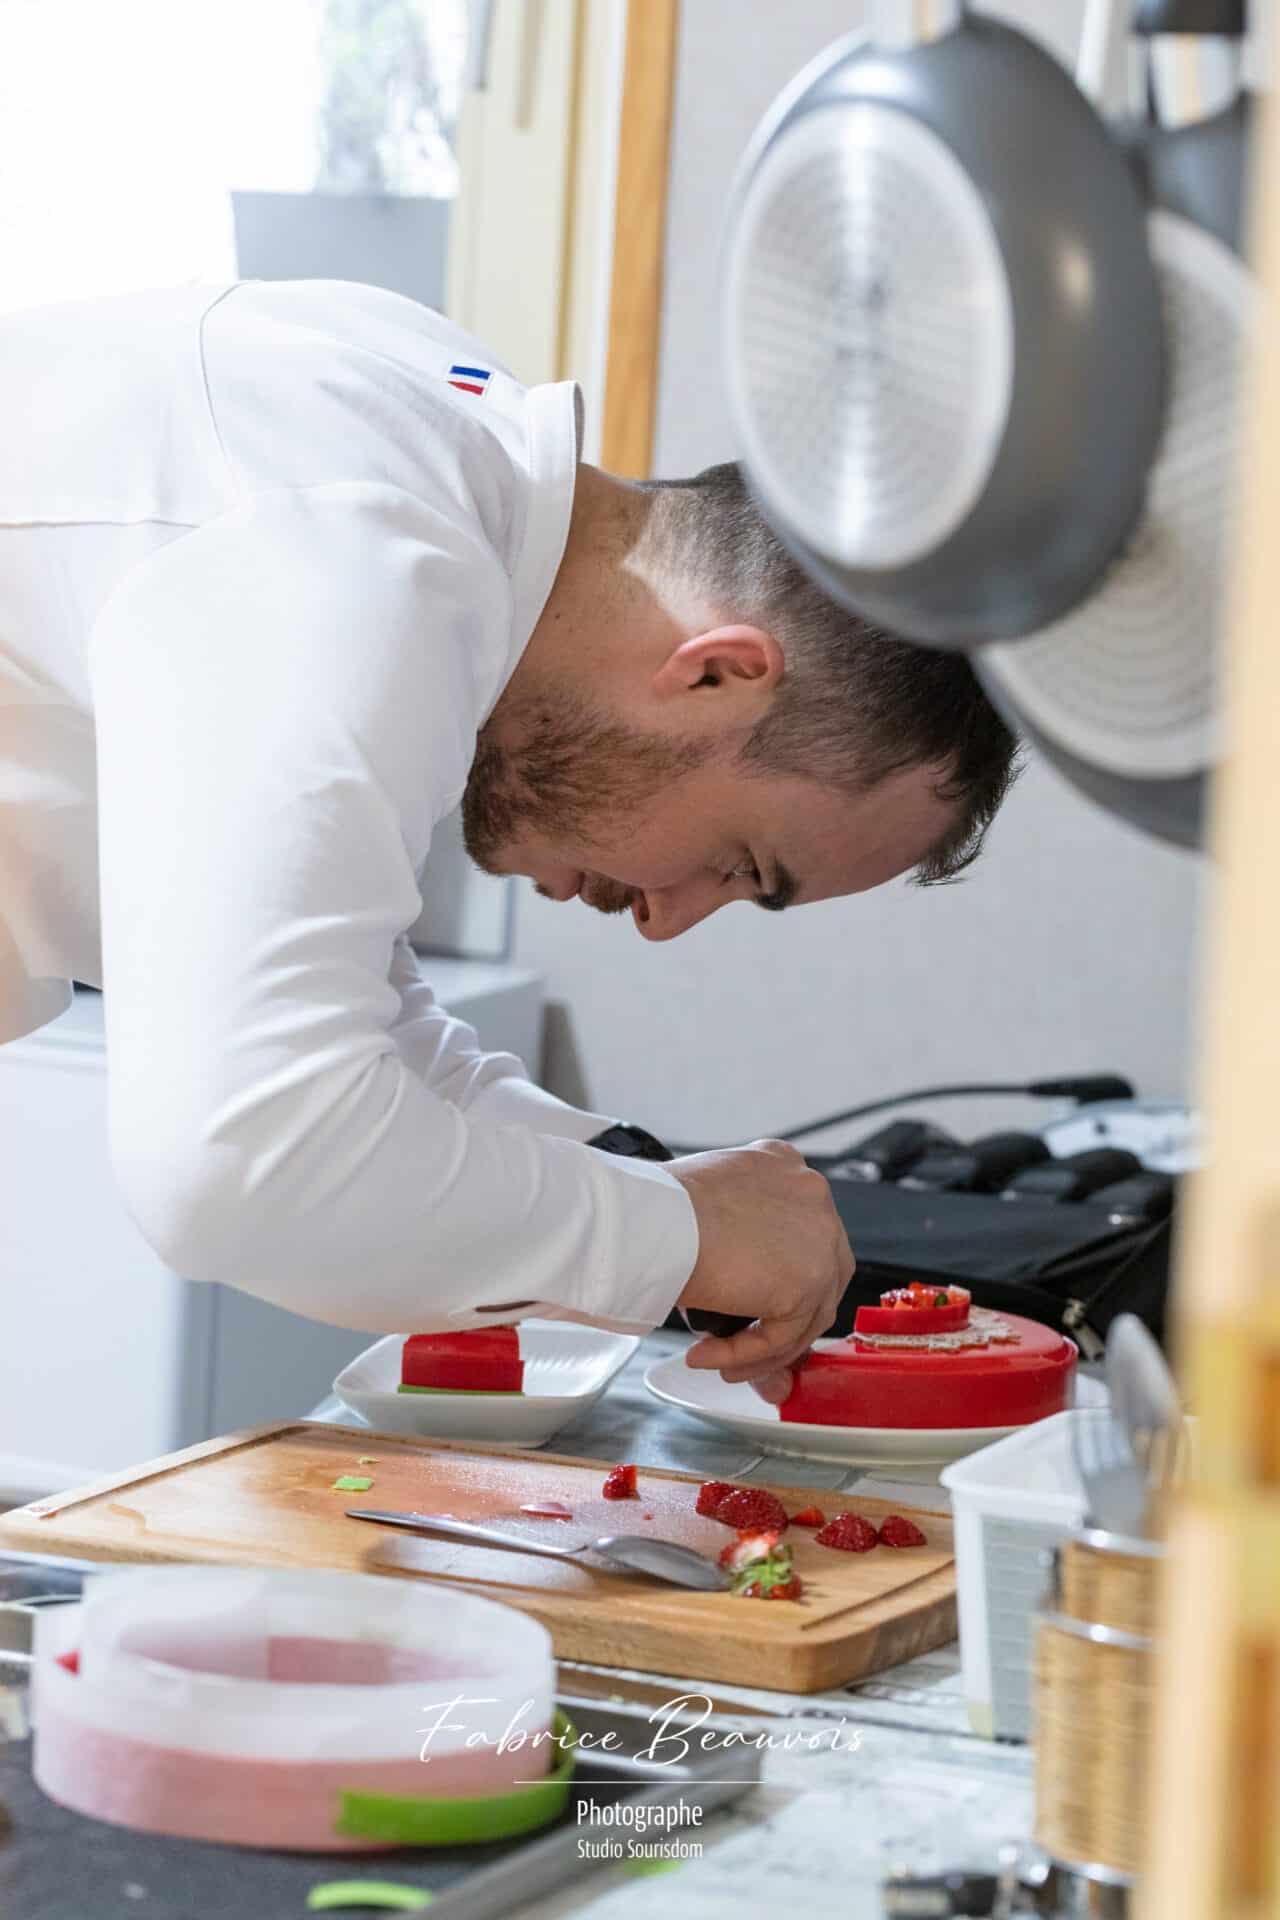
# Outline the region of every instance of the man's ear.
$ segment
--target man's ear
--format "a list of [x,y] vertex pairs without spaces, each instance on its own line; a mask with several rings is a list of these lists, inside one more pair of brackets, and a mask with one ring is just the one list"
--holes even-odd
[[671,699],[696,690],[715,687],[749,689],[756,695],[771,693],[785,671],[785,658],[781,647],[773,633],[748,625],[728,625],[709,630],[685,640],[667,656],[652,678],[651,689],[659,699]]

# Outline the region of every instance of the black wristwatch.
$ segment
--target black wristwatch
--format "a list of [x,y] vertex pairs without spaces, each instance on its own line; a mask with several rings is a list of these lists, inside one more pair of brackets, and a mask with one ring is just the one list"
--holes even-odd
[[651,1161],[664,1162],[675,1157],[662,1142],[646,1130],[627,1123],[616,1123],[590,1139],[585,1143],[608,1153]]
[[[643,1129],[627,1123],[617,1123],[607,1128],[586,1143],[608,1153],[651,1161],[668,1161],[676,1157],[655,1136]],[[728,1337],[753,1323],[748,1318],[695,1308],[675,1308],[688,1329],[699,1334]]]

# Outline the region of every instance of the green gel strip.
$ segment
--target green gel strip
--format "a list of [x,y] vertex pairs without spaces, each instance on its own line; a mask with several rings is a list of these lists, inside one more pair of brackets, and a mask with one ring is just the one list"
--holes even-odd
[[683,1860],[669,1856],[654,1855],[650,1856],[634,1855],[620,1863],[622,1872],[629,1877],[647,1877],[677,1871],[687,1863]]
[[396,1389],[400,1393],[495,1397],[519,1397],[522,1390],[474,1389],[450,1389],[408,1385],[402,1383]]
[[348,1881],[323,1883],[311,1889],[307,1897],[306,1907],[313,1912],[354,1907],[389,1909],[409,1912],[425,1910],[434,1897],[430,1892],[403,1884],[384,1881]]
[[347,1492],[365,1492],[374,1484],[372,1478],[367,1476],[345,1475],[338,1478],[332,1485],[332,1489]]
[[483,1843],[537,1830],[557,1818],[567,1804],[575,1763],[576,1729],[560,1709],[552,1720],[558,1756],[552,1770],[545,1777],[497,1795],[431,1798],[387,1795],[355,1791],[341,1791],[339,1815],[333,1827],[337,1834],[377,1840],[396,1846],[452,1846]]

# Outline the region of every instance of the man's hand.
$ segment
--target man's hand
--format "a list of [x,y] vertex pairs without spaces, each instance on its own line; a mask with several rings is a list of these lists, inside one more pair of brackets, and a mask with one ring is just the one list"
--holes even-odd
[[687,1365],[719,1370],[727,1382],[750,1382],[767,1401],[781,1401],[790,1390],[792,1367],[834,1321],[838,1304],[853,1274],[855,1261],[825,1178],[807,1166],[800,1153],[782,1141],[762,1140],[745,1147],[679,1157],[666,1166],[691,1195],[699,1227],[699,1256],[677,1305],[753,1316],[754,1325],[727,1339],[703,1339],[687,1352]]

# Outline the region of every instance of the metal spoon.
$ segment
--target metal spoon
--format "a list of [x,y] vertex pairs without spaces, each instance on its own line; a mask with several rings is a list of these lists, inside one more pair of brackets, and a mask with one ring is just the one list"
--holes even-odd
[[1135,1314],[1119,1314],[1108,1329],[1106,1369],[1114,1412],[1125,1428],[1131,1450],[1143,1480],[1146,1511],[1145,1531],[1151,1531],[1167,1487],[1175,1482],[1185,1465],[1185,1426],[1178,1388],[1162,1351],[1145,1324]]
[[1138,1455],[1145,1437],[1163,1429],[1177,1428],[1183,1414],[1175,1381],[1156,1340],[1139,1317],[1131,1313],[1121,1313],[1113,1320],[1107,1335],[1106,1371],[1114,1409],[1129,1433]]
[[1130,1537],[1142,1535],[1147,1495],[1141,1470],[1134,1457],[1125,1428],[1113,1409],[1086,1408],[1075,1411],[1071,1433],[1075,1463],[1085,1496],[1087,1522],[1093,1528]]
[[1112,1320],[1106,1339],[1106,1376],[1110,1405],[1105,1412],[1083,1409],[1072,1426],[1073,1451],[1086,1496],[1090,1523],[1107,1531],[1132,1536],[1150,1535],[1158,1520],[1161,1495],[1182,1470],[1184,1425],[1177,1389],[1158,1345],[1138,1316],[1123,1314]]
[[645,1536],[608,1536],[585,1540],[573,1546],[561,1546],[490,1526],[456,1519],[451,1516],[378,1510],[349,1509],[346,1516],[421,1532],[435,1533],[565,1560],[591,1550],[621,1567],[646,1573],[677,1585],[707,1591],[726,1589],[730,1583],[730,1574],[704,1555],[682,1545]]

